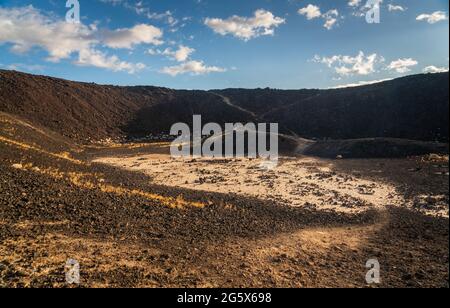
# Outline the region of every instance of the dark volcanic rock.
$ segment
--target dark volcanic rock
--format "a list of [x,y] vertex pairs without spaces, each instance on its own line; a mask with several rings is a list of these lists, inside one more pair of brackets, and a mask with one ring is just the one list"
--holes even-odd
[[243,122],[279,122],[281,132],[311,139],[358,139],[375,137],[448,142],[449,126],[449,100],[448,73],[410,76],[369,86],[332,90],[286,90],[260,89],[251,90],[233,89],[218,91],[180,91],[154,87],[120,87],[74,82],[53,78],[0,70],[0,111],[19,116],[76,140],[86,141],[121,136],[132,138],[142,137],[152,134],[168,133],[172,124],[179,122],[191,123],[193,113],[202,115],[204,122],[230,123]]

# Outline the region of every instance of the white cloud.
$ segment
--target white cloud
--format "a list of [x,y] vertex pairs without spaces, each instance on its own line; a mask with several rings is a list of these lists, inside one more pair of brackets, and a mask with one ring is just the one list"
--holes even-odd
[[182,45],[178,45],[178,49],[174,50],[171,48],[166,48],[165,50],[157,49],[151,49],[147,50],[147,54],[154,56],[157,55],[162,55],[167,57],[172,60],[174,60],[180,62],[184,62],[188,60],[190,58],[191,54],[195,52],[195,49]]
[[110,4],[114,6],[120,5],[129,10],[134,11],[137,15],[144,16],[152,20],[162,20],[171,27],[175,27],[180,21],[174,17],[172,12],[168,10],[164,12],[158,13],[153,11],[148,7],[146,5],[144,1],[137,1],[133,2],[124,0],[98,0],[102,2]]
[[388,65],[386,66],[384,57],[380,56],[375,53],[366,56],[361,50],[357,56],[337,55],[330,57],[321,57],[316,55],[313,60],[315,62],[324,64],[335,71],[339,76],[344,77],[358,75],[365,76],[381,70],[379,69],[394,71],[398,73],[407,73],[411,71],[411,68],[418,65],[418,61],[411,58],[404,58],[393,61]]
[[418,62],[415,60],[411,58],[406,58],[402,59],[399,59],[395,61],[392,61],[387,68],[389,70],[393,70],[397,72],[398,73],[406,73],[411,71],[411,67],[418,65]]
[[384,62],[384,58],[375,54],[376,53],[367,56],[361,51],[355,56],[341,55],[337,55],[330,57],[325,57],[315,56],[314,61],[319,63],[326,64],[330,68],[331,68],[338,74],[342,76],[361,75],[368,75],[376,71],[376,65]]
[[423,69],[423,73],[439,73],[448,72],[449,70],[449,68],[432,66],[429,66]]
[[36,64],[32,64],[16,63],[11,63],[13,64],[5,65],[0,64],[0,66],[9,70],[24,71],[33,72],[38,71],[42,72],[45,68],[44,66]]
[[131,63],[122,61],[116,56],[108,56],[101,51],[95,50],[84,49],[79,52],[78,60],[74,62],[76,65],[83,66],[92,66],[106,69],[117,72],[120,71],[125,71],[131,74],[135,73],[145,68],[145,64],[141,63]]
[[55,21],[43,15],[37,10],[31,6],[8,9],[0,8],[0,43],[11,43],[13,52],[25,53],[35,46],[41,47],[48,52],[50,60],[57,61],[64,59],[69,58],[71,54],[80,50],[88,48],[96,42],[92,29],[82,24],[73,24],[62,21]]
[[107,47],[114,48],[121,48],[132,49],[134,45],[145,44],[160,45],[164,42],[161,41],[163,34],[162,30],[151,25],[139,24],[132,28],[126,29],[119,29],[112,31],[108,30],[102,31],[101,36],[102,40]]
[[343,85],[339,85],[331,88],[329,89],[340,89],[344,88],[357,87],[369,85],[381,83],[387,81],[393,80],[392,78],[389,78],[385,79],[369,81],[360,81],[356,83],[352,83]]
[[305,16],[307,20],[312,20],[318,18],[322,18],[325,20],[324,27],[329,30],[330,30],[337,24],[338,20],[339,13],[338,10],[334,9],[330,10],[323,14],[322,14],[320,9],[319,7],[315,5],[309,4],[309,5],[305,7],[298,10],[298,14]]
[[390,12],[399,11],[403,12],[406,11],[406,10],[407,9],[402,6],[398,5],[388,4],[388,9]]
[[162,52],[162,54],[168,56],[173,59],[179,62],[183,62],[187,60],[190,56],[191,54],[195,52],[195,49],[186,46],[180,45],[178,49],[174,51],[169,48],[168,48]]
[[361,0],[349,0],[348,5],[351,7],[356,7],[360,6],[361,2]]
[[0,44],[12,44],[12,51],[18,53],[25,53],[35,47],[43,48],[48,54],[47,61],[57,62],[70,58],[74,55],[78,55],[78,59],[74,63],[78,65],[89,65],[116,71],[126,71],[132,74],[145,66],[141,63],[133,64],[119,60],[116,56],[109,56],[97,49],[102,46],[113,48],[125,48],[129,49],[138,44],[159,44],[162,33],[153,26],[142,24],[129,29],[109,30],[98,30],[96,25],[87,26],[81,23],[76,24],[68,23],[63,20],[45,15],[31,5],[26,7],[14,8],[0,8]]
[[308,20],[310,20],[321,17],[322,15],[322,14],[319,7],[315,5],[309,4],[309,5],[305,7],[298,10],[298,13],[301,15],[305,15]]
[[214,66],[206,66],[203,61],[189,61],[176,66],[165,67],[161,70],[161,74],[162,73],[170,75],[174,77],[178,75],[183,74],[189,73],[193,75],[202,75],[214,72],[225,72],[226,69]]
[[324,14],[323,17],[325,18],[325,22],[324,27],[329,30],[330,30],[335,26],[337,22],[337,18],[339,15],[338,11],[335,9],[333,10],[331,10]]
[[224,36],[229,34],[246,41],[260,36],[269,35],[273,35],[276,28],[285,22],[285,19],[279,17],[275,17],[271,12],[260,9],[255,12],[253,17],[247,17],[233,16],[227,19],[213,18],[206,18],[204,23],[215,32]]
[[175,61],[182,62],[178,65],[172,66],[167,66],[160,70],[160,73],[167,74],[173,76],[173,77],[184,74],[198,75],[202,75],[215,72],[225,72],[226,69],[214,66],[209,66],[205,65],[203,61],[189,60],[190,55],[196,50],[186,46],[180,45],[177,50],[173,50],[170,48],[163,50],[158,50],[151,49],[147,51],[150,55],[162,55],[166,56]]
[[443,21],[448,19],[446,12],[441,11],[437,11],[431,14],[423,14],[419,15],[416,19],[418,21],[426,21],[430,24],[434,24],[438,22]]

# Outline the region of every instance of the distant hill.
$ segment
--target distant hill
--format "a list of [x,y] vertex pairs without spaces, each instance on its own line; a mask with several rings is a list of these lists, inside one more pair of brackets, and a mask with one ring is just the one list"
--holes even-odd
[[242,106],[260,114],[263,120],[282,123],[286,130],[295,133],[304,138],[321,139],[347,139],[383,137],[419,140],[449,142],[449,73],[415,75],[371,85],[343,89],[323,90],[306,90],[292,91],[265,89],[249,90],[242,90],[232,89],[216,91],[230,98],[235,104]]
[[376,137],[448,142],[449,126],[449,102],[448,73],[410,76],[377,84],[353,88],[330,90],[312,90],[232,89],[208,91],[183,91],[147,86],[131,87],[105,86],[0,70],[0,111],[14,115],[83,143],[108,138],[124,137],[135,138],[152,134],[167,133],[172,124],[178,122],[190,123],[193,114],[201,114],[204,122],[278,122],[282,132],[310,139],[351,139]]

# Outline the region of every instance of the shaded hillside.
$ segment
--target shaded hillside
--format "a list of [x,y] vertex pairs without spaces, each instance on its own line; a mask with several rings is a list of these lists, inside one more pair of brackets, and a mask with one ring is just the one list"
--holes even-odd
[[279,122],[281,132],[311,139],[351,139],[379,137],[448,142],[449,127],[448,123],[449,107],[448,73],[428,75],[416,75],[368,86],[334,90],[282,90],[260,89],[251,90],[237,89],[206,91],[180,91],[147,86],[131,87],[104,86],[93,84],[74,82],[53,78],[0,70],[0,111],[19,116],[33,123],[50,129],[74,140],[85,142],[112,137],[141,137],[150,134],[168,133],[170,126],[177,122],[191,123],[193,114],[202,114],[204,124],[211,121],[223,124],[229,122]]
[[449,135],[449,102],[448,73],[410,76],[372,85],[344,89],[309,91],[305,90],[293,91],[287,91],[266,89],[252,90],[224,90],[219,92],[232,100],[234,104],[257,111],[264,120],[282,123],[287,130],[305,138],[320,139],[349,139],[382,137],[432,141],[439,141],[448,142]]
[[345,89],[324,91],[318,96],[284,110],[280,110],[267,116],[272,120],[276,121],[283,120],[290,129],[307,138],[320,138],[345,139],[375,137],[387,137],[434,141],[435,140],[448,142],[449,135],[449,102],[448,73],[443,74],[411,76],[391,81],[369,86]]
[[417,141],[404,139],[380,138],[375,138],[371,139],[361,139],[335,140],[319,141],[308,146],[300,152],[303,155],[334,159],[339,156],[346,159],[351,158],[399,158],[424,155],[432,153],[448,155],[449,151],[449,147],[447,143],[441,143]]
[[261,116],[273,112],[282,108],[288,108],[290,105],[300,103],[305,100],[312,98],[321,93],[321,90],[280,90],[267,88],[265,89],[236,89],[214,90],[212,92],[217,93],[229,98],[234,103],[239,106],[257,114]]
[[144,137],[149,134],[157,134],[169,132],[172,125],[179,122],[188,124],[192,128],[193,115],[201,115],[203,125],[212,122],[216,123],[239,122],[245,123],[250,122],[255,122],[255,118],[243,111],[225,104],[221,98],[208,92],[200,91],[175,91],[169,99],[160,99],[158,103],[147,106],[138,111],[134,116],[133,120],[123,127],[128,136],[140,137]]

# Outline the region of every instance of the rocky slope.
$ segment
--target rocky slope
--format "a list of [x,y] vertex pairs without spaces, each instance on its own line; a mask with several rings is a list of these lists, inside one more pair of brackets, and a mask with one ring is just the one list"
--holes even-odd
[[178,122],[190,122],[193,114],[201,114],[205,123],[211,121],[220,123],[253,121],[278,122],[282,132],[310,139],[352,139],[376,137],[448,142],[449,123],[448,125],[449,103],[448,73],[410,76],[374,85],[336,90],[282,90],[260,89],[251,90],[237,89],[210,91],[179,91],[154,87],[128,87],[106,86],[68,81],[54,78],[0,70],[0,111],[19,116],[37,125],[41,125],[61,134],[84,143],[109,137],[141,137],[150,134],[167,133],[172,124]]
[[[299,187],[291,193],[305,194],[298,207],[290,207],[262,197],[241,196],[232,184],[235,193],[222,193],[159,185],[166,183],[147,175],[93,162],[96,157],[111,156],[156,155],[167,154],[167,145],[132,144],[109,146],[81,146],[43,127],[35,125],[11,115],[0,113],[0,287],[71,287],[66,283],[64,265],[69,258],[79,261],[81,266],[81,287],[366,287],[365,276],[367,259],[377,258],[382,266],[382,287],[448,287],[448,217],[427,216],[423,213],[448,210],[448,171],[448,158],[389,160],[308,160],[290,161],[299,169],[309,173],[314,185],[295,180]],[[350,205],[358,206],[354,199],[360,197],[369,208],[352,214],[333,210],[322,210],[307,202],[316,202],[306,196],[328,203],[339,200],[344,208]],[[395,185],[395,196],[367,203],[384,185]],[[273,173],[261,171],[260,181],[273,181]],[[184,170],[172,168],[165,174],[171,179]],[[158,162],[137,158],[139,164],[154,164]],[[214,169],[224,171],[233,166],[221,166],[219,161]],[[397,197],[405,198],[405,205],[392,203]],[[371,187],[359,187],[356,183],[375,182]],[[257,173],[255,169],[239,168],[243,172]],[[342,186],[331,191],[332,185]],[[411,201],[415,208],[406,207]]]

